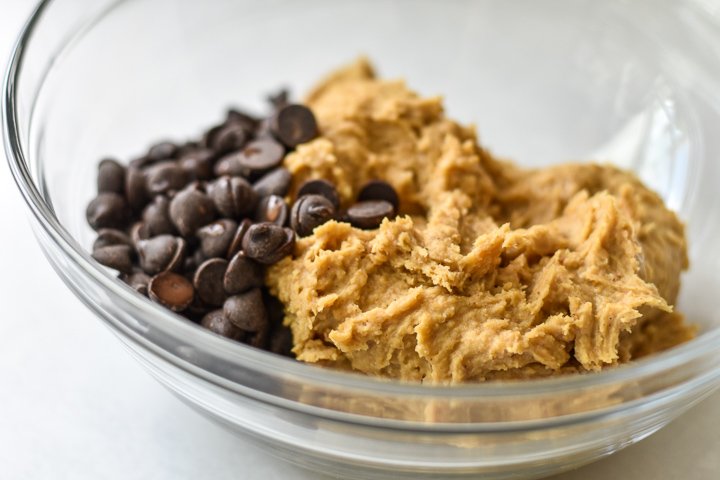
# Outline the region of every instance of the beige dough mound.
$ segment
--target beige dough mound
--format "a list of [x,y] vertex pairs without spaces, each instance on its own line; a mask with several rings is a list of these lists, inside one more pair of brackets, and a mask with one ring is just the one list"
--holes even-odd
[[401,198],[400,215],[369,232],[331,221],[297,242],[294,254],[271,268],[267,279],[272,291],[284,304],[298,360],[386,377],[447,383],[505,378],[526,378],[581,371],[594,371],[678,344],[692,337],[694,332],[672,308],[677,295],[681,270],[687,268],[686,245],[682,224],[658,197],[629,173],[607,166],[576,164],[527,171],[496,159],[478,145],[473,131],[445,118],[440,98],[419,98],[401,82],[376,79],[367,61],[361,60],[331,75],[309,95],[307,102],[318,118],[321,136],[287,156],[284,163],[294,175],[294,188],[308,178],[325,178],[335,183],[346,207],[366,180],[378,178],[393,184]]

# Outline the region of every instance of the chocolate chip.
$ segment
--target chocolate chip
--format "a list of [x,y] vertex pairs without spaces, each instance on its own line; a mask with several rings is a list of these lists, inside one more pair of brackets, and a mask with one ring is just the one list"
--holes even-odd
[[229,263],[225,259],[213,258],[204,262],[200,265],[195,273],[193,280],[193,284],[198,295],[201,300],[210,305],[221,306],[227,297],[223,284],[223,280]]
[[267,314],[260,289],[256,288],[243,293],[229,297],[224,303],[223,308],[224,316],[237,327],[245,331],[252,332],[257,332],[267,327]]
[[290,217],[290,222],[291,226],[300,237],[304,236],[311,235],[316,227],[323,224],[335,217],[335,209],[332,203],[324,196],[313,194],[300,197],[293,206]]
[[250,169],[240,163],[241,152],[236,152],[229,154],[222,157],[216,162],[213,168],[213,172],[216,176],[249,177],[251,173]]
[[250,134],[255,131],[259,122],[257,118],[250,114],[246,112],[234,108],[227,111],[226,123],[235,123],[240,125]]
[[297,145],[308,142],[316,137],[318,133],[317,123],[311,110],[305,106],[296,104],[291,104],[283,107],[276,112],[271,123],[271,129],[274,136],[289,148],[295,148]]
[[223,176],[208,186],[208,194],[215,206],[218,212],[223,216],[237,219],[253,212],[257,203],[257,195],[250,184],[244,179],[240,177],[233,177]]
[[176,154],[175,152],[175,157],[179,159],[198,150],[205,150],[200,142],[191,140],[192,141],[187,141],[178,147]]
[[237,155],[237,161],[241,166],[246,168],[253,174],[260,174],[278,166],[282,161],[284,154],[284,149],[282,145],[270,138],[263,138],[250,143]]
[[252,224],[252,222],[248,219],[244,219],[239,225],[234,235],[227,252],[227,258],[231,258],[237,254],[242,248],[242,242],[246,233]]
[[89,224],[94,230],[98,230],[102,228],[121,228],[127,223],[128,217],[128,206],[124,198],[117,193],[103,192],[97,195],[89,204],[86,211],[86,217]]
[[152,195],[164,194],[173,191],[177,191],[181,189],[187,184],[188,180],[187,175],[177,162],[173,161],[162,161],[146,169],[146,183],[147,191]]
[[205,226],[199,229],[196,234],[200,241],[200,248],[205,256],[209,258],[216,257],[225,257],[239,225],[234,221],[230,219],[220,219]]
[[127,245],[132,247],[133,243],[130,237],[122,231],[115,229],[100,229],[96,239],[93,244],[93,251],[106,246],[117,245]]
[[92,256],[94,259],[103,265],[114,269],[124,273],[128,273],[132,271],[132,259],[133,251],[130,246],[123,244],[117,245],[109,245],[94,250]]
[[187,249],[187,245],[185,240],[177,236],[177,247],[175,253],[167,266],[166,270],[173,271],[180,270],[184,263],[186,256]]
[[151,146],[146,155],[146,158],[151,162],[158,162],[164,160],[170,159],[174,157],[178,149],[177,145],[171,142],[167,141],[163,141]]
[[124,166],[112,159],[104,159],[98,164],[97,189],[99,193],[104,192],[109,192],[121,194],[124,194],[125,186],[125,180],[126,170]]
[[248,132],[240,123],[230,122],[211,132],[207,140],[208,146],[218,153],[224,153],[242,148],[246,143],[248,139]]
[[370,180],[360,190],[358,197],[358,201],[377,200],[384,200],[391,203],[396,212],[399,206],[399,198],[397,193],[393,187],[388,183],[382,180]]
[[137,242],[137,249],[141,268],[147,273],[151,275],[168,270],[176,270],[184,264],[186,249],[186,242],[181,238],[168,235],[159,235],[159,236]]
[[121,279],[128,285],[132,288],[139,293],[143,295],[147,295],[147,288],[151,277],[141,271],[133,271],[132,273],[126,274],[121,275]]
[[133,224],[130,229],[130,235],[133,245],[136,246],[138,245],[139,241],[148,239],[151,237],[149,228],[144,222],[140,221]]
[[215,142],[215,137],[220,130],[226,125],[226,122],[221,122],[223,123],[213,125],[203,133],[201,142],[201,146],[209,149],[214,150],[211,145]]
[[196,186],[191,186],[181,191],[171,200],[170,205],[169,212],[171,220],[182,236],[186,237],[191,235],[199,228],[213,221],[215,214],[215,209],[213,203],[204,192],[200,191]]
[[258,222],[267,222],[274,223],[280,226],[286,225],[289,213],[289,207],[283,198],[275,195],[270,195],[260,200],[255,213],[255,220]]
[[213,163],[215,156],[214,152],[208,149],[194,149],[183,154],[178,161],[179,166],[185,173],[188,180],[207,180],[211,178],[213,174]]
[[278,110],[288,105],[289,103],[289,91],[283,88],[276,93],[268,96],[268,101],[271,105],[274,110]]
[[337,210],[340,205],[339,197],[335,186],[329,181],[322,179],[315,179],[313,180],[309,180],[303,183],[298,190],[297,194],[297,198],[299,198],[306,195],[315,194],[323,196],[329,200]]
[[260,223],[250,226],[242,241],[243,250],[247,256],[263,264],[269,265],[275,263],[292,252],[295,240],[294,232],[288,228],[282,227],[272,223]]
[[286,168],[278,167],[264,175],[253,184],[253,188],[260,198],[272,195],[283,197],[288,194],[292,178],[291,174]]
[[152,202],[145,207],[142,214],[142,218],[147,230],[149,237],[165,234],[175,234],[176,230],[174,225],[171,220],[169,214],[169,209],[170,201],[165,195],[159,195],[154,198]]
[[244,252],[240,251],[230,261],[225,272],[223,283],[225,291],[231,295],[241,293],[252,288],[261,287],[263,284],[264,271],[261,265],[255,261],[247,257]]
[[142,170],[153,163],[145,156],[140,156],[142,157],[135,158],[130,161],[128,165],[128,169]]
[[225,316],[222,309],[214,310],[206,314],[201,321],[201,325],[216,334],[235,340],[241,340],[243,337],[245,332],[234,325]]
[[142,171],[137,168],[130,167],[127,171],[125,182],[125,196],[131,209],[135,211],[140,211],[147,203],[149,199],[149,195],[146,188],[145,181],[145,177]]
[[149,281],[148,288],[149,297],[154,301],[163,305],[176,312],[186,309],[192,303],[194,296],[194,290],[192,285],[188,279],[176,273],[166,271],[156,275]]
[[384,200],[369,200],[356,203],[349,208],[347,212],[347,216],[353,226],[363,229],[373,229],[378,227],[384,218],[388,218],[393,216],[395,211],[391,203]]

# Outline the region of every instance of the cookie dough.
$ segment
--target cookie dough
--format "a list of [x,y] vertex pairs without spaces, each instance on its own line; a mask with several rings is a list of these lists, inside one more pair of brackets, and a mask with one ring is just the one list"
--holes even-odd
[[607,165],[573,164],[529,171],[495,158],[478,144],[474,131],[445,117],[440,97],[420,98],[401,81],[378,80],[368,62],[362,59],[332,74],[311,92],[306,101],[317,117],[321,135],[286,157],[285,166],[293,173],[293,192],[305,179],[324,178],[334,182],[346,207],[364,182],[382,178],[393,185],[401,198],[399,217],[385,220],[377,230],[361,230],[331,220],[297,242],[294,254],[269,269],[267,280],[272,292],[284,303],[298,360],[396,379],[447,383],[533,377],[598,370],[664,349],[692,338],[694,331],[672,307],[678,294],[680,273],[688,266],[683,225],[661,200],[630,173]]

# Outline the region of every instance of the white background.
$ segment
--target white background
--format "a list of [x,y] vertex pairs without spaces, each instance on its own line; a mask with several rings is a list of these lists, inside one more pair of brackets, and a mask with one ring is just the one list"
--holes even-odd
[[[0,376],[0,480],[75,479],[316,479],[324,476],[295,469],[271,457],[202,418],[161,387],[140,368],[105,327],[73,297],[50,268],[35,243],[25,217],[25,207],[4,162],[0,162]],[[615,455],[574,472],[554,478],[558,480],[653,479],[703,480],[720,478],[720,394],[716,394],[654,436]],[[26,0],[1,0],[0,5],[0,57],[4,66],[16,35],[34,3]]]

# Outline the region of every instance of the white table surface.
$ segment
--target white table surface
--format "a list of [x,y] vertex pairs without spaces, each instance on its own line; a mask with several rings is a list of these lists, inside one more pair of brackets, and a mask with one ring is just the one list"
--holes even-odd
[[[175,479],[325,479],[321,474],[299,470],[277,460],[199,416],[164,389],[136,364],[111,333],[71,294],[48,265],[33,238],[25,216],[26,209],[3,160],[0,171],[0,306],[0,479]],[[576,471],[556,477],[556,480],[655,479],[707,480],[720,478],[720,393],[716,394],[654,436],[617,454]],[[28,0],[3,0],[0,9],[0,55],[4,65],[16,34],[33,5]]]

